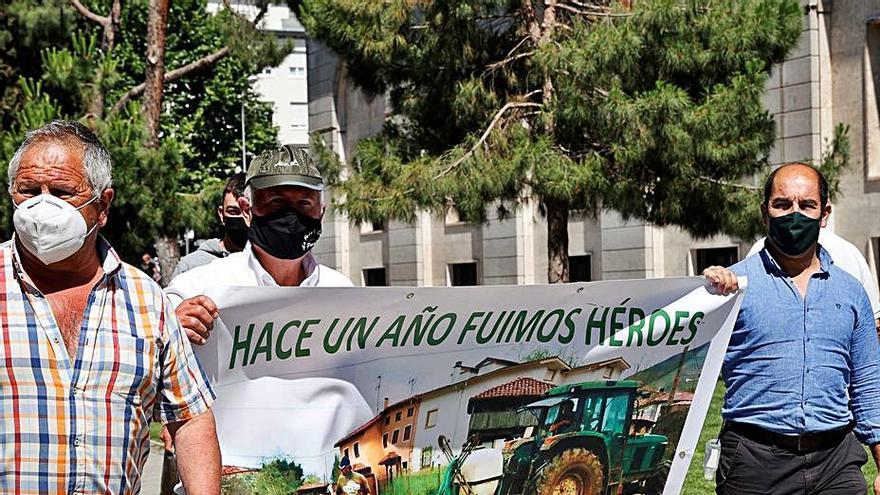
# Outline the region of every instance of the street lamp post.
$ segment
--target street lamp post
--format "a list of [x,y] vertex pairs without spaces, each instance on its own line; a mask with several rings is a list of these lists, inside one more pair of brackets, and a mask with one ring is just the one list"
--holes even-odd
[[242,171],[247,171],[246,130],[246,123],[245,108],[247,92],[250,88],[258,79],[256,76],[252,75],[247,78],[248,87],[242,92],[241,99],[241,138],[242,160]]

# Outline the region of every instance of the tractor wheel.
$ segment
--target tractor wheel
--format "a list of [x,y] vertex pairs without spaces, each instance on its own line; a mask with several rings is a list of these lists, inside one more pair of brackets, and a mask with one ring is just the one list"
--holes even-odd
[[603,491],[603,468],[601,462],[596,455],[586,449],[569,449],[556,456],[543,468],[536,481],[537,495],[600,495]]
[[659,464],[645,481],[644,490],[644,495],[662,495],[671,467],[671,461],[664,461],[663,463]]

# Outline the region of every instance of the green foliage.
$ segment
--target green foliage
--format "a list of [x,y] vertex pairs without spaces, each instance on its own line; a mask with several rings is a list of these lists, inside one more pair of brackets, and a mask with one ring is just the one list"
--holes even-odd
[[413,473],[405,473],[395,477],[391,484],[383,491],[383,495],[433,495],[437,493],[440,485],[442,473],[442,469],[424,469]]
[[[200,235],[209,235],[219,230],[214,212],[226,177],[241,167],[241,105],[245,106],[248,152],[259,153],[277,145],[277,129],[272,125],[270,105],[259,101],[256,93],[249,88],[247,77],[280,62],[291,46],[278,44],[272,35],[258,32],[246,20],[225,10],[209,16],[202,0],[175,0],[169,14],[165,64],[167,71],[184,65],[230,45],[231,53],[212,66],[165,85],[160,146],[156,149],[144,148],[144,124],[138,100],[130,101],[118,114],[110,109],[130,88],[144,81],[147,0],[125,1],[115,47],[107,54],[101,49],[102,27],[77,14],[65,0],[0,1],[0,48],[7,47],[6,54],[0,54],[0,82],[14,76],[15,82],[0,102],[0,119],[5,123],[0,134],[0,150],[8,161],[27,131],[56,118],[87,120],[114,158],[114,189],[116,194],[107,228],[102,231],[125,259],[133,259],[159,236],[175,236],[191,227]],[[10,202],[4,194],[0,200],[0,234],[11,235]],[[96,83],[104,97],[103,117],[85,117],[94,97]],[[111,3],[105,0],[83,2],[95,12],[105,16]],[[4,72],[4,62],[17,70]]]
[[[661,225],[678,225],[697,237],[726,233],[749,238],[761,229],[758,211],[743,213],[754,204],[755,188],[738,186],[743,177],[759,176],[767,171],[767,154],[774,141],[773,117],[762,107],[761,97],[771,65],[781,62],[801,34],[802,10],[795,0],[648,0],[633,2],[633,11],[623,10],[614,2],[585,2],[581,13],[558,7],[552,32],[541,19],[545,2],[526,0],[408,1],[302,0],[299,17],[311,35],[325,43],[346,61],[348,78],[368,93],[387,92],[393,114],[382,133],[357,145],[350,176],[340,186],[344,200],[337,205],[357,223],[392,218],[412,221],[418,207],[441,212],[453,206],[464,220],[485,220],[487,204],[500,204],[504,212],[516,206],[525,195],[572,210],[594,213],[600,208],[616,209],[626,218],[639,218]],[[830,172],[844,164],[846,153],[837,153]],[[536,12],[536,25],[529,25],[530,10]],[[530,29],[542,30],[540,37],[530,36]]]
[[263,465],[259,473],[256,477],[254,485],[254,492],[263,495],[287,495],[295,492],[298,487],[303,483],[303,472],[301,466],[292,461],[281,459],[276,459]]

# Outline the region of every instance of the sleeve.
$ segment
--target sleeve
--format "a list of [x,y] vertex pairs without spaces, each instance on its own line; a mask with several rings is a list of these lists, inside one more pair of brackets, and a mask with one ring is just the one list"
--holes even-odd
[[864,291],[860,291],[858,303],[856,307],[857,311],[856,327],[853,331],[850,352],[850,394],[852,411],[856,422],[854,433],[861,442],[868,445],[874,445],[880,443],[880,361],[877,357],[880,353],[880,343],[877,336],[872,311],[866,295]]
[[856,261],[859,266],[859,278],[867,293],[874,319],[880,318],[880,291],[878,291],[878,285],[870,268],[863,256],[857,251]]
[[215,394],[195,356],[188,340],[181,329],[173,310],[167,299],[163,297],[164,303],[164,315],[162,332],[164,345],[160,355],[161,371],[160,389],[153,417],[164,424],[188,420],[207,411],[215,400]]

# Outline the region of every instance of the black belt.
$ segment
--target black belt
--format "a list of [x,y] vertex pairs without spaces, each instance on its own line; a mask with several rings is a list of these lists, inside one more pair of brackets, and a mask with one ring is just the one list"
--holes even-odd
[[798,435],[785,435],[773,432],[757,426],[743,423],[726,422],[723,429],[734,432],[757,443],[772,446],[793,452],[816,451],[837,446],[852,430],[854,426],[853,422],[841,428],[820,432],[811,432]]

